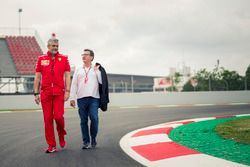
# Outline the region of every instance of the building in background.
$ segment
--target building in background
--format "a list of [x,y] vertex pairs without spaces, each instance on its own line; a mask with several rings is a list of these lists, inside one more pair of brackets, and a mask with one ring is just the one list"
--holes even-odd
[[154,79],[154,83],[153,90],[156,91],[182,91],[184,84],[190,79],[191,75],[191,69],[190,67],[185,65],[185,62],[180,62],[177,67],[173,67],[169,68],[169,74],[167,77],[155,78]]
[[176,73],[179,73],[180,75],[180,82],[175,85],[176,86],[178,91],[181,91],[182,90],[185,83],[188,82],[191,76],[191,67],[187,66],[186,66],[185,62],[180,62],[176,68],[173,68],[173,67],[169,69],[170,73],[169,75],[171,79],[172,78],[174,77]]

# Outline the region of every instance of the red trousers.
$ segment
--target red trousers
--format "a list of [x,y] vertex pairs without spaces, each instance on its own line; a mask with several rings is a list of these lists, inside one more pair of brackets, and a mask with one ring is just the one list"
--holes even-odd
[[56,123],[57,133],[58,131],[58,136],[66,135],[64,117],[64,95],[48,95],[44,93],[41,93],[41,101],[43,112],[44,118],[45,136],[47,144],[52,146],[56,146],[56,144],[54,132],[54,119]]

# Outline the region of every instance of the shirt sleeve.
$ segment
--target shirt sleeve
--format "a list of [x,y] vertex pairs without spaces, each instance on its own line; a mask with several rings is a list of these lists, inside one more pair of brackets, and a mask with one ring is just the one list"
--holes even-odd
[[99,85],[100,84],[102,84],[102,79],[100,70],[98,69],[96,72],[97,77]]
[[36,63],[36,66],[35,71],[37,72],[41,72],[41,61],[39,57]]
[[71,72],[70,71],[70,66],[69,61],[67,56],[66,58],[65,71]]
[[76,100],[78,86],[77,88],[78,85],[77,82],[77,76],[78,70],[79,69],[75,68],[75,72],[74,72],[72,81],[71,85],[70,96],[69,100]]

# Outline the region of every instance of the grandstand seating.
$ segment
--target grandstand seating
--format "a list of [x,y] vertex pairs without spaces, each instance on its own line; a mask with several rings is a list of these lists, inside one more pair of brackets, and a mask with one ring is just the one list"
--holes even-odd
[[17,73],[21,75],[27,75],[34,74],[35,70],[35,66],[38,56],[42,54],[42,51],[40,47],[35,38],[36,37],[30,36],[6,36],[6,41],[12,57],[13,63],[15,64]]

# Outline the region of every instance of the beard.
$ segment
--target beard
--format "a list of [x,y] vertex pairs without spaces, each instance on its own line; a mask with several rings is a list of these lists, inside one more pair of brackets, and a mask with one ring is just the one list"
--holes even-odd
[[51,53],[51,54],[55,55],[58,51],[59,50],[54,50],[50,51]]

